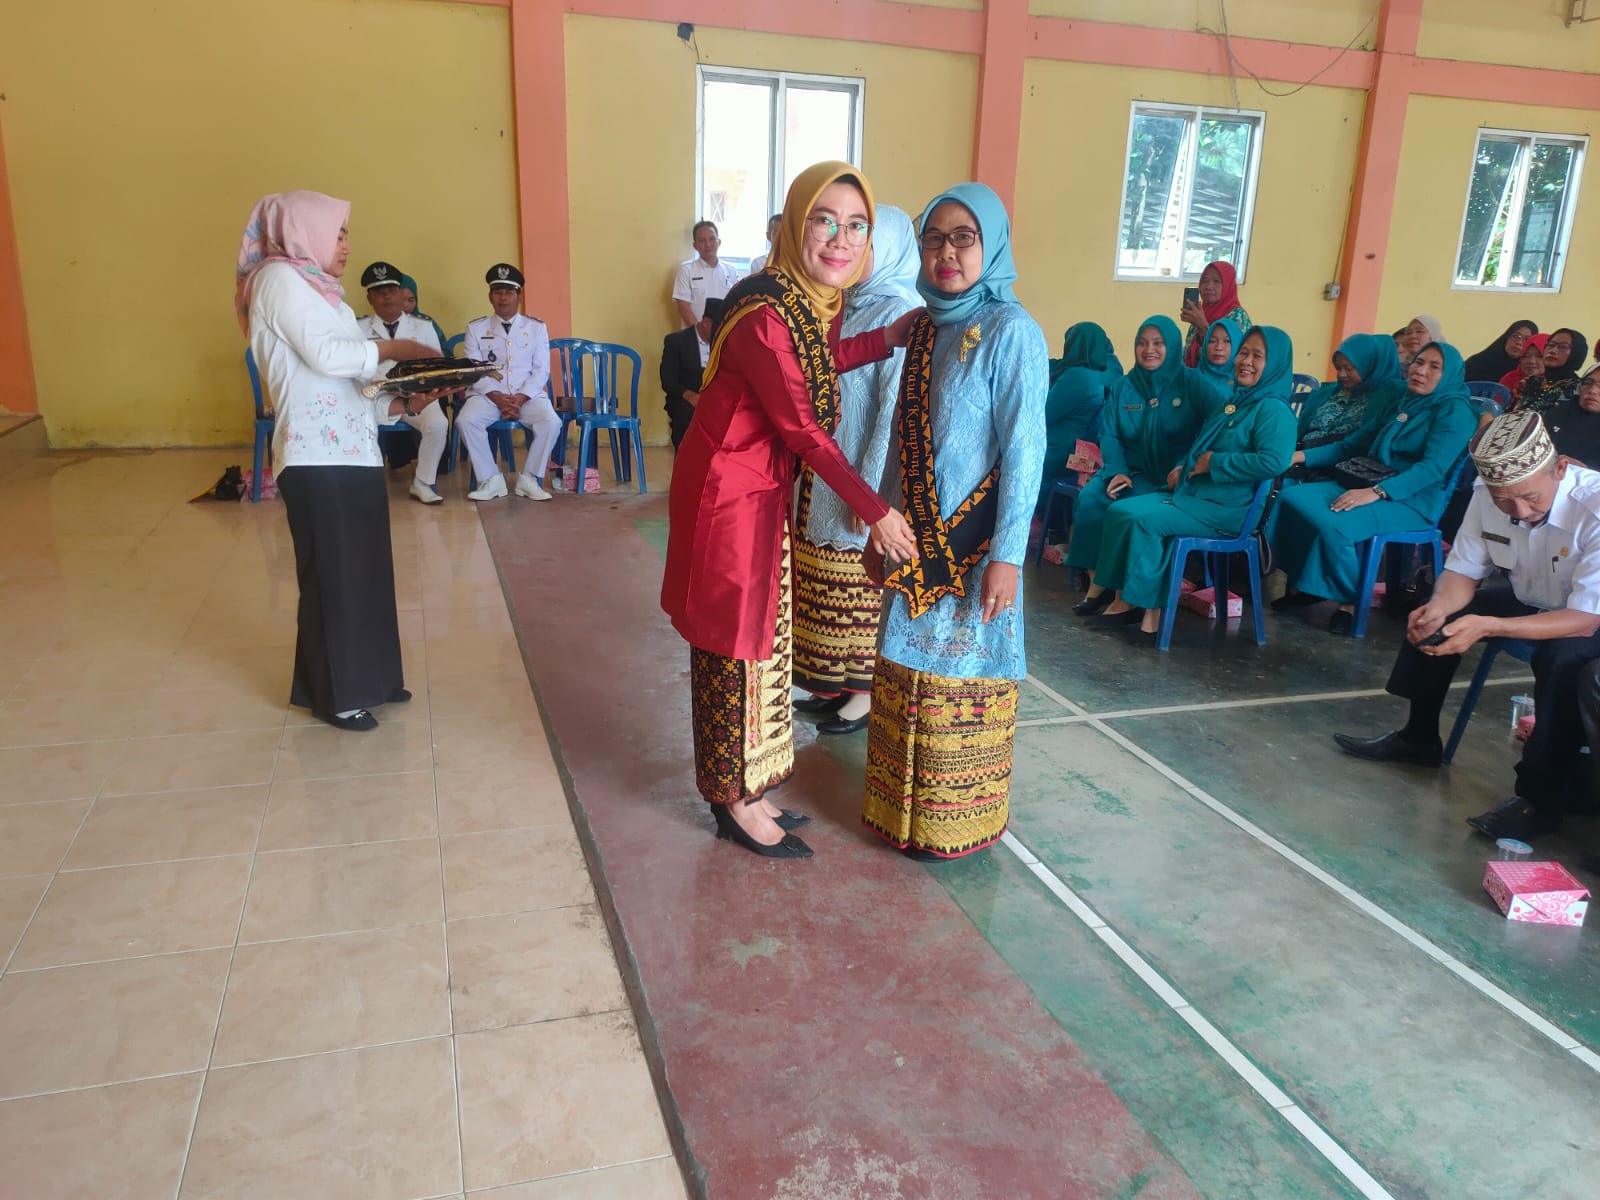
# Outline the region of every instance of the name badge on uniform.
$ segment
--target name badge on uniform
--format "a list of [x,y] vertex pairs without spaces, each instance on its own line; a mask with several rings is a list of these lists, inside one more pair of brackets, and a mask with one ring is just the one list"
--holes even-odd
[[1121,410],[1131,412],[1138,411],[1142,411],[1144,406],[1140,405],[1124,405]]
[[1483,536],[1486,541],[1495,542],[1509,546],[1511,544],[1509,537],[1499,534],[1486,531]]

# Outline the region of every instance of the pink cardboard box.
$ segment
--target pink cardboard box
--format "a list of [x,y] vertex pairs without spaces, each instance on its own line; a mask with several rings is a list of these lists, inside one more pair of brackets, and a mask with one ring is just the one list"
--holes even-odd
[[1557,862],[1490,861],[1486,868],[1484,887],[1509,920],[1566,926],[1582,926],[1590,892]]
[[[1210,619],[1217,619],[1218,615],[1214,587],[1189,591],[1182,595],[1180,604]],[[1226,615],[1228,619],[1238,618],[1242,616],[1242,600],[1238,595],[1228,592],[1226,604]]]

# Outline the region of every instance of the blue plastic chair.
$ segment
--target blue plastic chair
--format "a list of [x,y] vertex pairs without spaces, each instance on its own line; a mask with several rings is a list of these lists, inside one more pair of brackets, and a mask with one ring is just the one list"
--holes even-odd
[[1292,395],[1301,396],[1314,390],[1322,384],[1315,376],[1295,372],[1292,376]]
[[1257,645],[1264,645],[1266,639],[1261,590],[1260,550],[1258,532],[1275,479],[1259,482],[1238,534],[1231,538],[1182,536],[1175,539],[1173,564],[1158,637],[1158,650],[1166,652],[1170,647],[1186,561],[1190,553],[1201,552],[1218,557],[1216,571],[1208,570],[1220,604],[1225,605],[1228,592],[1228,555],[1241,552],[1246,555],[1250,574],[1251,608]]
[[[582,365],[585,347],[590,344],[585,339],[573,338],[550,339],[550,370],[552,403],[561,419],[561,429],[555,444],[553,457],[556,464],[564,466],[569,430],[576,421],[578,413],[585,410],[585,402]],[[593,461],[584,461],[584,467],[595,465]]]
[[1502,652],[1524,663],[1531,662],[1536,646],[1530,640],[1496,637],[1485,640],[1481,656],[1463,700],[1441,758],[1441,763],[1446,766],[1451,763],[1485,685],[1496,656]]
[[[575,415],[580,429],[579,469],[576,473],[576,492],[583,493],[585,472],[581,465],[590,462],[596,430],[607,430],[613,458],[615,476],[620,483],[631,479],[629,447],[638,460],[639,490],[642,495],[647,489],[643,459],[642,424],[638,410],[638,395],[642,366],[641,356],[630,347],[614,343],[590,342],[583,347],[583,357],[593,363],[595,386],[594,409]],[[633,364],[627,415],[621,412],[620,364],[624,359]]]
[[260,375],[251,350],[246,348],[245,361],[253,395],[254,407],[254,438],[251,495],[252,502],[259,502],[263,465],[271,466],[271,444],[275,422],[274,416],[266,410]]
[[[1372,594],[1376,585],[1378,572],[1390,548],[1398,546],[1425,548],[1431,551],[1433,574],[1436,581],[1442,576],[1444,568],[1443,540],[1436,520],[1433,526],[1425,530],[1397,531],[1378,534],[1362,543],[1359,548],[1361,567],[1351,634],[1355,638],[1364,637],[1370,614]],[[1452,468],[1445,481],[1445,491],[1448,496],[1455,491],[1463,472],[1471,462],[1469,455],[1463,454]]]
[[[1052,527],[1070,528],[1076,500],[1083,485],[1079,483],[1076,473],[1070,473],[1055,480],[1051,485],[1044,513],[1039,542],[1036,552],[1034,565],[1040,565],[1045,547],[1048,542],[1048,534]],[[1093,414],[1082,440],[1098,445],[1101,423],[1104,412],[1103,406]],[[1064,505],[1063,523],[1057,527],[1053,525],[1059,505]]]
[[[1470,394],[1476,399],[1492,402],[1494,406],[1492,415],[1500,415],[1512,402],[1512,394],[1509,388],[1497,382],[1487,381],[1472,381],[1467,384]],[[1473,404],[1474,410],[1481,414],[1489,409]]]

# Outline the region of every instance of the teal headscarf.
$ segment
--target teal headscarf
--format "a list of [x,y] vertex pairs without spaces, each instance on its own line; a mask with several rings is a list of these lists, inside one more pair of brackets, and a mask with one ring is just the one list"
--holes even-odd
[[1010,245],[1010,222],[1003,203],[994,191],[981,183],[965,182],[953,186],[935,197],[925,208],[919,221],[919,228],[924,228],[934,209],[946,201],[955,201],[973,212],[981,235],[982,266],[978,281],[961,294],[951,295],[938,290],[919,272],[917,286],[934,326],[966,324],[980,308],[991,301],[1017,302],[1011,286],[1017,276]]
[[848,291],[850,298],[857,300],[880,297],[890,297],[904,301],[907,308],[917,307],[921,302],[915,286],[921,270],[920,252],[910,216],[899,208],[880,203],[875,210],[875,222],[872,234],[873,262],[871,275]]
[[[1471,394],[1466,382],[1464,361],[1456,348],[1448,343],[1433,341],[1418,349],[1418,355],[1430,347],[1439,350],[1443,359],[1443,370],[1438,384],[1426,399],[1434,403],[1445,403],[1455,399],[1470,406]],[[1412,395],[1407,387],[1407,396]]]
[[1112,349],[1108,335],[1098,324],[1091,322],[1080,322],[1068,328],[1065,333],[1061,363],[1063,369],[1086,367],[1094,371],[1105,371],[1111,361]]
[[417,307],[412,315],[417,319],[428,321],[434,329],[442,350],[445,346],[447,339],[441,326],[431,316],[421,309],[420,302],[420,294],[415,279],[408,275],[403,274],[401,280],[401,286],[410,290],[417,299]]
[[1136,347],[1138,334],[1148,327],[1153,327],[1161,334],[1165,349],[1162,366],[1153,372],[1139,366],[1136,348],[1132,367],[1127,370],[1126,379],[1137,394],[1146,400],[1162,397],[1180,377],[1185,369],[1183,362],[1184,341],[1176,323],[1166,315],[1154,315],[1141,322],[1136,331],[1135,342]]
[[1255,404],[1264,400],[1277,399],[1286,405],[1291,402],[1293,382],[1293,349],[1291,337],[1280,328],[1260,325],[1254,325],[1247,337],[1259,332],[1266,342],[1266,363],[1257,382],[1247,387],[1236,385],[1227,402],[1237,408]]
[[1365,394],[1380,386],[1403,385],[1403,377],[1393,336],[1373,334],[1353,334],[1342,341],[1336,352],[1345,356],[1363,380],[1353,394]]
[[[1200,369],[1206,374],[1219,380],[1226,385],[1231,386],[1233,379],[1233,364],[1244,336],[1237,322],[1226,317],[1212,323],[1206,337],[1202,343],[1200,354]],[[1212,364],[1208,358],[1207,346],[1211,332],[1220,327],[1229,335],[1230,349],[1227,361],[1222,364]]]

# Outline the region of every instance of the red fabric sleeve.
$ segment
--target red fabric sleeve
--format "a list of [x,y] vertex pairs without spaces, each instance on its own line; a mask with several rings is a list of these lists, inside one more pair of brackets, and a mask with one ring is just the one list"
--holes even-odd
[[[785,445],[804,460],[863,521],[873,525],[888,513],[889,507],[853,468],[832,438],[817,421],[791,334],[781,318],[766,306],[737,324],[728,336],[730,342],[748,335],[752,342],[737,355],[756,398]],[[882,331],[871,331],[841,344],[841,349],[875,338],[878,349],[883,350]]]
[[842,373],[889,358],[892,352],[885,339],[885,330],[881,326],[836,343],[834,354],[837,370]]

